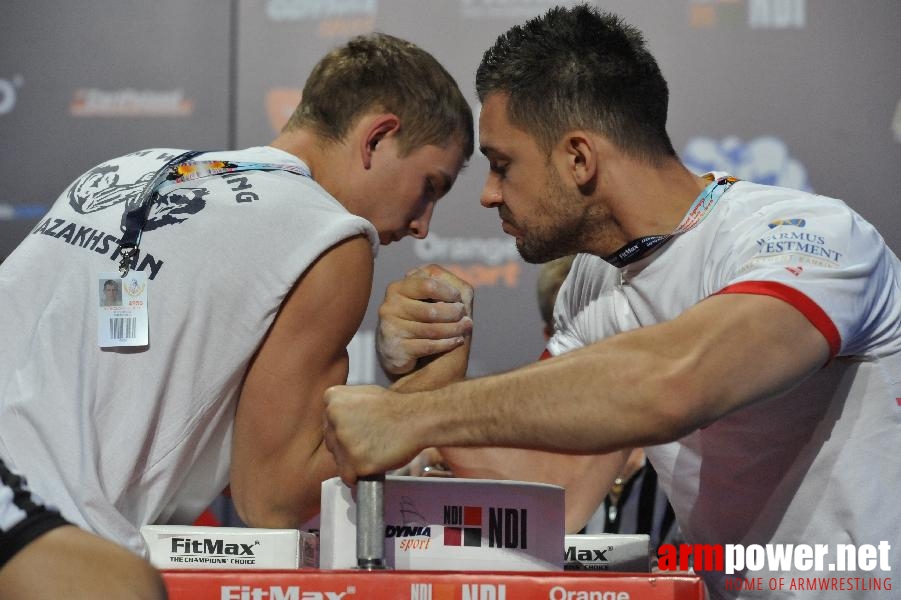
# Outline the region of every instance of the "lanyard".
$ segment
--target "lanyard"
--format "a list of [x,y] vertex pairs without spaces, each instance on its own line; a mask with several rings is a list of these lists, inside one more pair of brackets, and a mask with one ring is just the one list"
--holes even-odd
[[255,170],[265,171],[280,170],[289,172],[306,177],[312,177],[307,167],[292,163],[235,162],[218,160],[196,161],[187,160],[174,166],[157,190],[160,195],[164,195],[177,185],[191,180],[214,175],[229,174],[242,171]]
[[119,244],[119,251],[121,255],[119,270],[123,278],[129,273],[132,256],[136,255],[151,205],[179,184],[204,177],[253,170],[267,171],[282,170],[306,177],[313,177],[307,168],[290,163],[233,162],[220,160],[190,161],[203,151],[188,151],[169,160],[157,171],[143,190],[133,208],[127,211],[124,217],[124,231]]
[[702,222],[710,213],[720,198],[738,179],[732,176],[725,176],[715,179],[711,173],[704,176],[711,181],[694,201],[680,223],[672,233],[646,236],[630,241],[614,253],[602,259],[616,267],[621,268],[640,259],[672,238],[692,229]]

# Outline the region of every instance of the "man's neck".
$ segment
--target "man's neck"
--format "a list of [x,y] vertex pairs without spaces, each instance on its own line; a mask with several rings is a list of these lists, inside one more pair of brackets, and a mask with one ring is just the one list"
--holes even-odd
[[270,146],[285,151],[295,156],[305,163],[310,169],[315,179],[317,172],[321,170],[320,166],[322,162],[319,158],[321,151],[319,142],[317,137],[310,132],[303,130],[296,130],[287,132],[283,131],[268,145]]
[[[309,168],[313,179],[343,205],[345,179],[348,170],[346,162],[346,158],[342,152],[343,144],[326,142],[319,136],[310,130],[299,129],[281,133],[268,145],[294,155],[306,164]],[[351,206],[344,206],[351,211]]]
[[602,182],[600,189],[621,232],[623,244],[645,236],[668,234],[675,230],[697,197],[709,182],[691,173],[676,158],[656,167],[633,159],[623,159],[621,163],[605,172],[606,182]]

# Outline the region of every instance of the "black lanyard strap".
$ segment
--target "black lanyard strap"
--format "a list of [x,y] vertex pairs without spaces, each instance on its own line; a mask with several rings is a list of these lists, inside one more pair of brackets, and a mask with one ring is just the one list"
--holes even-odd
[[144,188],[139,199],[131,210],[127,211],[124,217],[124,231],[119,242],[118,249],[121,256],[119,267],[120,274],[124,278],[129,272],[133,256],[137,253],[143,231],[145,227],[150,207],[158,198],[157,189],[168,177],[173,169],[178,165],[202,153],[202,151],[187,151],[171,159],[158,169],[154,175]]
[[711,181],[694,201],[681,222],[672,233],[646,236],[630,241],[612,254],[601,258],[615,267],[620,268],[639,260],[667,242],[674,237],[695,227],[709,214],[720,198],[738,179],[731,176],[723,176],[716,179],[709,173],[705,178]]

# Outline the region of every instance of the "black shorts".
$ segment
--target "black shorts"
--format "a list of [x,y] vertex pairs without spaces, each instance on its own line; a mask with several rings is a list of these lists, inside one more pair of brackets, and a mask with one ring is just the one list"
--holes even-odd
[[44,533],[57,527],[70,524],[54,509],[45,505],[28,490],[25,478],[11,472],[0,458],[0,568],[28,544]]

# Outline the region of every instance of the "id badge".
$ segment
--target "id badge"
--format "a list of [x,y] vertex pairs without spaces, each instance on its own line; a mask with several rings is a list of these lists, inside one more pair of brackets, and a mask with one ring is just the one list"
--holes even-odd
[[98,345],[103,348],[145,346],[149,343],[148,329],[148,281],[145,273],[131,270],[124,279],[117,273],[101,273],[95,282],[98,298]]

